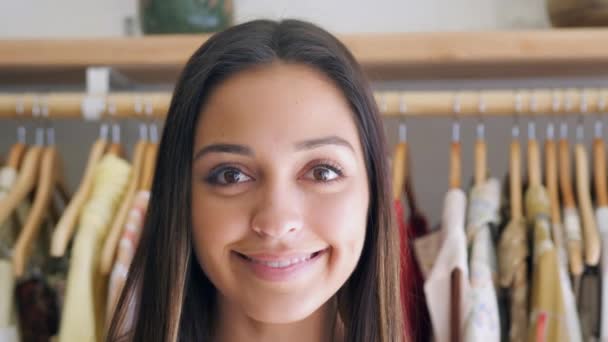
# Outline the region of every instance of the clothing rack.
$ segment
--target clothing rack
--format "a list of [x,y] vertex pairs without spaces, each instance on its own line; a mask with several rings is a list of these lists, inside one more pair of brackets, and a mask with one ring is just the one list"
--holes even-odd
[[[477,91],[378,91],[373,93],[383,116],[438,116],[465,115],[471,116],[488,115],[540,114],[544,115],[585,114],[604,112],[608,93],[608,88],[589,88],[577,89],[521,89]],[[171,92],[118,92],[105,95],[92,95],[85,93],[59,93],[8,93],[0,94],[0,118],[19,118],[41,116],[53,119],[83,118],[90,120],[98,120],[104,115],[119,118],[143,116],[157,118],[162,117],[167,113],[172,95]]]

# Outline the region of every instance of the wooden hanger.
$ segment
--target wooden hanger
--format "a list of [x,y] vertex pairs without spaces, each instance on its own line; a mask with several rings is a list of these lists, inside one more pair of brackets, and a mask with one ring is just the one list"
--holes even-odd
[[[147,147],[142,176],[139,189],[146,191],[150,191],[152,186],[154,175],[158,150],[159,133],[157,125],[151,123],[149,127],[150,141]],[[145,104],[145,115],[149,117],[153,120],[153,110],[152,103],[148,100]]]
[[10,167],[15,170],[19,170],[22,161],[24,156],[27,149],[27,147],[24,143],[18,142],[12,145],[7,160],[7,166]]
[[60,161],[54,141],[50,141],[50,145],[44,148],[41,162],[37,188],[31,210],[15,245],[13,255],[13,270],[16,277],[21,277],[24,273],[31,250],[32,244],[36,239],[45,216],[48,212],[54,191],[58,184],[60,176]]
[[[130,207],[137,190],[142,191],[148,191],[151,189],[156,163],[158,148],[158,133],[155,125],[150,125],[150,135],[152,142],[147,142],[143,138],[137,145],[134,157],[134,169],[133,174],[137,174],[135,182],[129,184],[126,197],[126,202],[122,202],[118,212],[112,224],[111,231],[112,236],[107,238],[104,244],[102,252],[101,268],[102,274],[107,275],[111,271],[116,253],[116,250],[124,224],[125,224]],[[147,112],[151,116],[151,107],[147,107]]]
[[461,146],[459,141],[452,141],[450,148],[450,166],[449,183],[451,189],[457,189],[461,187],[461,164],[462,166],[461,157]]
[[579,141],[576,143],[575,150],[576,182],[576,186],[582,222],[585,260],[585,264],[591,266],[596,266],[599,262],[601,250],[601,243],[598,229],[595,220],[593,208],[591,201],[591,194],[589,186],[589,166],[587,152],[583,143]]
[[546,177],[547,189],[550,197],[551,209],[552,234],[555,245],[560,248],[564,247],[561,217],[558,184],[558,179],[557,175],[558,171],[557,160],[557,152],[554,137],[554,127],[552,123],[548,128],[547,137],[545,144]]
[[450,146],[450,189],[460,189],[461,180],[462,174],[462,163],[460,147],[460,123],[454,122],[452,129],[452,142]]
[[[118,157],[122,158],[124,155],[124,150],[120,141],[120,126],[117,122],[113,122],[111,126],[111,130],[112,140],[107,149],[107,154],[113,154]],[[110,102],[107,104],[108,108],[107,112],[112,121],[116,120],[115,119],[116,115],[116,107],[115,103]]]
[[393,200],[400,200],[405,184],[407,176],[407,169],[408,149],[407,142],[403,138],[402,134],[403,126],[400,126],[400,136],[399,143],[395,146],[395,152],[393,157],[392,174],[393,178],[392,186]]
[[[18,142],[13,145],[10,150],[7,161],[7,165],[15,170],[19,170],[19,168],[24,157],[25,153],[27,149],[26,138],[26,131],[25,127],[19,127],[17,130]],[[23,112],[23,100],[18,102],[16,110],[17,116],[21,115]]]
[[[462,334],[460,325],[462,318],[460,313],[462,298],[462,292],[461,283],[463,278],[463,274],[462,270],[456,267],[451,271],[450,278],[450,342],[460,342]],[[460,122],[454,121],[452,129],[452,142],[450,148],[450,161],[449,182],[450,189],[460,189],[461,185],[461,169],[462,163],[461,156],[460,133]],[[455,98],[454,113],[457,118],[460,111],[460,107],[459,98]]]
[[600,124],[599,134],[596,133],[596,137],[594,138],[593,147],[594,173],[595,192],[597,205],[599,207],[608,207],[608,192],[606,186],[606,167],[605,148],[603,140],[601,137],[601,126]]
[[474,178],[474,182],[476,186],[480,186],[484,184],[486,180],[487,176],[487,149],[485,139],[485,126],[483,122],[483,117],[485,110],[485,102],[482,95],[480,93],[479,98],[478,108],[480,116],[479,122],[477,126],[477,139],[475,145],[475,161]]
[[542,185],[541,178],[540,158],[539,149],[537,141],[534,137],[531,137],[528,142],[528,179],[530,187],[534,186],[538,186]]
[[50,254],[55,257],[60,257],[64,255],[67,247],[74,233],[80,213],[90,196],[94,179],[96,166],[102,157],[107,146],[106,138],[102,136],[94,143],[89,153],[89,157],[85,168],[84,175],[74,196],[65,209],[59,221],[56,226],[52,236]]
[[154,173],[155,169],[157,156],[158,152],[158,143],[149,143],[147,147],[142,176],[142,181],[140,184],[140,190],[145,190],[149,191],[151,190],[154,177]]
[[406,199],[409,209],[411,215],[419,215],[419,211],[414,189],[414,185],[412,179],[412,174],[409,168],[411,164],[410,161],[410,154],[406,152],[406,169],[405,173],[406,173],[403,191],[406,197]]
[[474,180],[476,186],[480,186],[484,184],[486,180],[487,174],[487,150],[485,140],[483,137],[479,136],[475,144],[475,176]]
[[511,219],[514,220],[523,218],[522,195],[521,159],[521,149],[518,135],[514,136],[510,146],[509,182],[510,190],[510,203]]
[[118,157],[122,158],[124,155],[124,150],[120,141],[118,137],[119,136],[117,132],[121,128],[115,123],[112,128],[112,137],[113,135],[112,141],[107,148],[106,154],[113,154]]
[[124,156],[124,152],[121,144],[117,143],[112,143],[108,146],[106,154],[113,154],[117,156],[118,157],[122,157]]
[[[568,127],[562,124],[562,136],[560,139],[558,148],[559,160],[559,180],[560,190],[562,197],[563,205],[564,209],[571,209],[576,211],[576,205],[574,199],[572,187],[569,144],[565,130]],[[569,239],[567,245],[570,269],[571,273],[576,277],[580,277],[584,271],[582,247],[582,241]]]
[[134,150],[133,159],[133,167],[131,173],[131,177],[127,189],[117,212],[112,223],[110,230],[103,245],[100,262],[100,268],[102,275],[108,275],[111,271],[113,266],[117,248],[123,229],[125,223],[134,198],[139,187],[143,172],[148,143],[146,139],[142,138],[137,144]]
[[4,222],[17,207],[21,204],[34,188],[38,180],[41,158],[42,160],[43,147],[39,146],[32,146],[27,151],[23,159],[22,166],[19,170],[15,184],[5,198],[0,201],[0,223]]

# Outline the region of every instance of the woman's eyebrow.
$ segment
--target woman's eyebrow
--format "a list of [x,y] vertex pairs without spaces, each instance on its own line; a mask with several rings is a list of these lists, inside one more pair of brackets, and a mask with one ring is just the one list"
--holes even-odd
[[[224,143],[217,143],[206,146],[197,152],[194,157],[195,161],[210,153],[230,153],[253,157],[254,153],[251,148],[244,145]],[[354,152],[353,146],[346,140],[337,136],[329,136],[327,137],[317,138],[298,142],[294,145],[296,150],[307,150],[316,148],[327,145],[338,145],[346,147],[350,149]]]
[[230,153],[243,155],[248,156],[253,156],[254,154],[252,149],[248,147],[243,145],[222,143],[218,143],[216,144],[212,144],[205,147],[200,150],[195,154],[194,159],[195,161],[201,158],[205,155],[211,153]]
[[344,146],[350,149],[354,152],[353,146],[346,140],[340,137],[336,136],[330,136],[326,137],[318,138],[298,142],[294,145],[296,150],[306,150],[315,148],[326,145],[337,145]]

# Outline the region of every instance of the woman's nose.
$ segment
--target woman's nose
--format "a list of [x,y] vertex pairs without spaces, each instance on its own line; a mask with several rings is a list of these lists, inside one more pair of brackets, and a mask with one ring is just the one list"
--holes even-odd
[[303,225],[301,214],[301,205],[297,199],[297,194],[282,190],[266,190],[253,214],[251,222],[251,229],[260,236],[264,238],[278,239],[286,237],[287,234],[294,234],[301,230]]

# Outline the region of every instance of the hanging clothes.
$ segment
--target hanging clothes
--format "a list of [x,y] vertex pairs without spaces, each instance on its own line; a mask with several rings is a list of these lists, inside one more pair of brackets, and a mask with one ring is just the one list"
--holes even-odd
[[128,272],[130,266],[140,239],[141,234],[150,196],[150,192],[145,190],[137,193],[134,198],[119,244],[115,261],[110,278],[109,283],[107,311],[107,322],[111,322],[110,321],[127,278]]
[[[446,294],[450,294],[451,278],[452,269],[458,268],[462,271],[461,284],[461,298],[460,317],[467,318],[470,306],[467,300],[469,291],[468,280],[469,274],[468,269],[466,245],[466,239],[464,228],[466,209],[466,197],[463,191],[459,189],[451,189],[445,197],[441,228],[442,240],[441,248],[426,282],[424,288],[433,327],[433,331],[436,342],[448,342],[450,334],[449,327],[450,317],[449,298],[446,298]],[[464,320],[460,324],[462,330]]]
[[102,277],[98,271],[99,253],[107,230],[110,225],[119,202],[126,188],[130,173],[130,166],[126,161],[111,154],[107,154],[100,161],[96,168],[94,182],[91,197],[83,209],[79,222],[79,227],[74,240],[68,277],[64,310],[61,322],[59,338],[59,342],[84,341],[101,341],[105,320],[106,288],[106,277]]
[[501,285],[500,253],[499,242],[502,234],[510,220],[511,214],[510,192],[509,175],[507,174],[502,182],[501,199],[501,204],[499,212],[500,221],[496,227],[496,230],[494,236],[498,266],[497,273],[497,297],[499,306],[501,330],[501,341],[509,341],[510,323],[510,289],[506,288]]
[[504,288],[509,289],[509,293],[510,311],[508,335],[511,342],[520,342],[526,340],[527,332],[528,310],[528,268],[527,264],[528,250],[528,243],[525,218],[511,218],[501,235],[498,246],[499,278],[500,285]]
[[531,185],[526,193],[525,198],[526,211],[528,215],[528,220],[532,229],[533,243],[533,263],[532,272],[530,312],[528,335],[528,341],[532,342],[555,341],[563,341],[568,335],[565,322],[565,308],[560,280],[558,254],[551,238],[550,221],[550,201],[548,193],[542,185]]
[[404,209],[400,200],[395,200],[394,204],[399,231],[401,246],[401,268],[402,272],[401,287],[401,293],[404,306],[404,314],[406,318],[406,331],[413,341],[429,341],[432,334],[432,329],[424,292],[424,277],[420,268],[415,258],[413,250],[413,242],[418,237],[422,236],[428,230],[426,218],[416,210],[410,210],[409,220],[405,221]]
[[[566,243],[573,241],[578,242],[583,246],[582,239],[582,229],[581,220],[576,207],[564,207],[562,212],[563,214],[563,227],[565,234],[567,242]],[[578,291],[575,285],[575,292],[579,292]]]
[[58,299],[55,291],[45,280],[43,274],[38,274],[30,276],[25,280],[19,282],[15,289],[16,296],[19,303],[19,317],[23,341],[41,342],[46,341],[50,341],[51,337],[55,336],[58,331],[60,315]]
[[[578,315],[580,319],[580,325],[584,342],[585,341],[596,340],[600,333],[600,321],[601,301],[600,297],[601,293],[600,276],[598,267],[591,267],[587,266],[581,278],[580,287],[578,298]],[[574,312],[577,312],[574,307]]]
[[[15,280],[10,259],[10,248],[15,240],[12,222],[8,219],[7,222],[0,223],[0,341],[5,342],[15,342],[19,340],[18,337],[16,322],[16,316],[13,292]],[[0,201],[5,198],[15,182],[17,174],[16,170],[10,167],[4,167],[0,169]]]
[[[559,276],[564,304],[564,312],[566,319],[566,328],[568,332],[568,342],[582,342],[583,340],[575,296],[574,292],[568,271],[568,257],[565,245],[560,246],[555,245],[559,262]],[[556,229],[563,229],[562,225],[557,223],[551,223],[558,226]]]
[[401,272],[400,287],[403,314],[405,318],[404,327],[406,336],[411,337],[414,332],[412,328],[414,327],[412,320],[411,312],[413,295],[410,289],[411,282],[409,281],[410,273],[411,261],[409,257],[408,242],[409,238],[405,222],[404,213],[404,209],[401,200],[394,200],[395,217],[399,231],[400,241],[400,268]]
[[[50,341],[58,332],[67,270],[67,258],[53,258],[49,257],[50,237],[55,224],[50,215],[46,215],[40,225],[38,236],[33,242],[32,251],[25,272],[15,283],[14,293],[17,305],[20,334],[23,341]],[[27,216],[19,220],[19,225],[23,226]]]
[[496,253],[492,236],[492,228],[499,223],[500,193],[500,182],[496,179],[490,179],[481,185],[472,188],[469,202],[466,231],[469,244],[469,271],[471,312],[469,316],[465,318],[466,322],[464,334],[464,341],[494,341],[499,342],[501,337],[500,322],[495,280],[497,275],[497,268]]
[[602,251],[600,264],[601,282],[601,290],[600,333],[600,341],[608,341],[608,207],[600,207],[596,209],[596,216],[602,244]]

